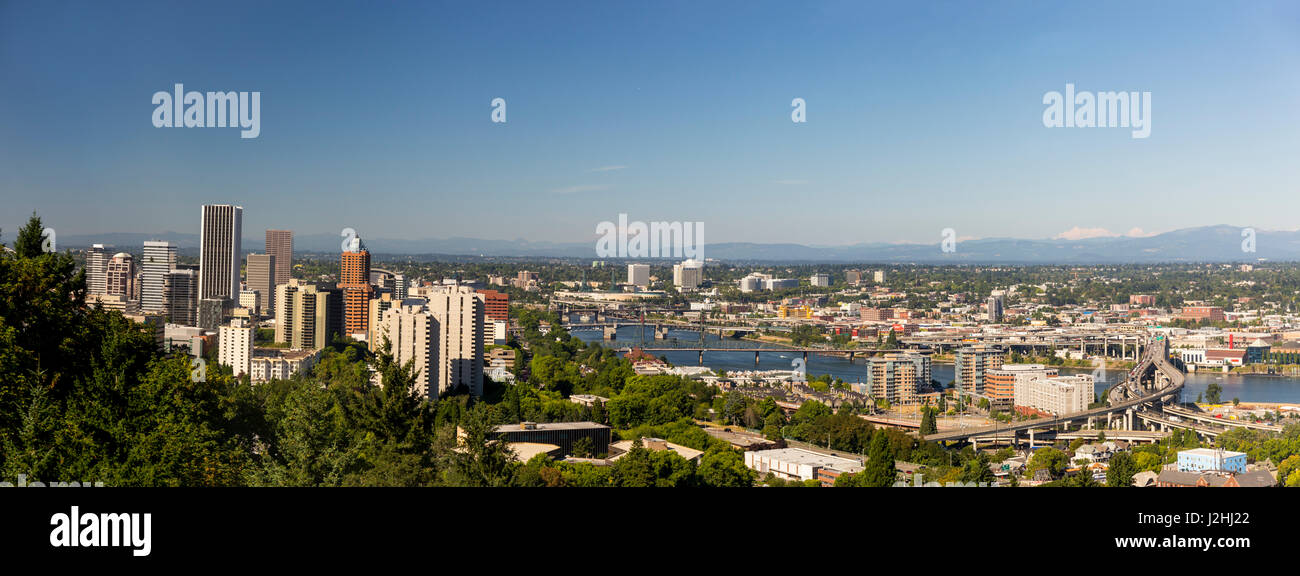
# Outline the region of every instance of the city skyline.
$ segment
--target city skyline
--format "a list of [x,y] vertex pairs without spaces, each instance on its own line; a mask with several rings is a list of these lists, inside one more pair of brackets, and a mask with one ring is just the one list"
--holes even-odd
[[[63,235],[189,230],[192,205],[233,203],[248,209],[248,230],[283,228],[307,235],[352,228],[400,239],[468,237],[560,242],[594,241],[596,224],[625,212],[640,220],[704,221],[710,242],[933,243],[939,229],[954,228],[960,238],[1134,236],[1217,223],[1289,231],[1300,169],[1286,154],[1298,145],[1295,77],[1283,74],[1300,60],[1296,6],[1260,2],[1247,9],[1199,3],[1169,7],[1107,3],[1099,9],[1158,26],[1077,26],[1067,8],[1006,3],[952,7],[942,14],[885,5],[665,4],[654,9],[579,3],[568,9],[441,6],[316,15],[308,27],[289,26],[298,6],[279,4],[239,33],[204,23],[194,8],[143,4],[111,8],[127,15],[101,28],[102,7],[86,3],[66,26],[39,26],[59,18],[50,7],[5,5],[0,23],[0,65],[11,80],[0,89],[0,190],[19,208],[5,214],[0,229],[11,235],[33,209]],[[198,91],[261,91],[261,135],[244,140],[232,129],[170,130],[152,126],[150,95],[179,84]],[[1071,85],[1082,91],[1151,92],[1150,137],[1134,140],[1126,129],[1050,129],[1043,126],[1044,95]],[[338,40],[311,53],[294,48],[323,32]],[[806,101],[807,123],[791,122],[791,101]],[[492,123],[494,98],[505,98],[508,122]],[[86,48],[103,42],[119,49],[86,55]],[[90,193],[103,200],[95,211],[83,210]],[[198,23],[185,29],[164,25],[174,18]],[[375,209],[355,210],[357,197]],[[77,104],[95,93],[94,106]]]

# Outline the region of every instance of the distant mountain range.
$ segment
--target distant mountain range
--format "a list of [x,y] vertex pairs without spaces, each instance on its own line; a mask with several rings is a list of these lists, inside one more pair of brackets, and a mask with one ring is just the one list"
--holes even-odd
[[[1147,237],[1106,237],[1077,240],[990,238],[959,242],[952,253],[941,252],[940,244],[915,244],[866,243],[836,246],[731,242],[705,244],[704,254],[708,259],[759,262],[831,262],[961,264],[1084,264],[1193,262],[1300,261],[1300,231],[1256,231],[1254,253],[1243,251],[1242,227],[1219,225],[1178,230]],[[457,237],[415,240],[365,238],[366,246],[377,255],[439,255],[504,257],[545,257],[597,259],[594,242],[584,243],[533,242],[522,240],[492,240]],[[159,234],[116,233],[87,236],[59,237],[59,246],[65,248],[83,248],[97,242],[136,252],[145,240],[163,240],[175,243],[184,253],[199,249],[198,234],[166,232]],[[308,234],[294,237],[296,252],[340,252],[341,237],[327,234]],[[243,239],[245,251],[261,251],[264,244],[262,237]]]

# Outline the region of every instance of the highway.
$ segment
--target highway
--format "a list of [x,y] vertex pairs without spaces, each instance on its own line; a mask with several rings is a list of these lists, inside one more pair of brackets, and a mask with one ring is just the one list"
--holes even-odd
[[[1068,415],[1026,421],[1002,425],[944,431],[924,436],[925,441],[943,441],[964,440],[974,437],[1052,427],[1090,418],[1104,417],[1109,414],[1124,413],[1131,409],[1150,403],[1159,403],[1177,393],[1185,384],[1185,374],[1168,360],[1167,340],[1157,340],[1154,345],[1149,347],[1138,366],[1131,371],[1129,377],[1112,387],[1108,395],[1109,405]],[[1153,387],[1161,381],[1155,374],[1163,374],[1169,383],[1147,394],[1142,394],[1141,381],[1147,370],[1154,368]],[[1118,393],[1122,398],[1118,400],[1113,396]]]

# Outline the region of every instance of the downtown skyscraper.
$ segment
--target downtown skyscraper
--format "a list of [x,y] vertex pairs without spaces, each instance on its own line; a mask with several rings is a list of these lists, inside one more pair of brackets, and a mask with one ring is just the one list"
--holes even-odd
[[242,207],[230,205],[203,205],[202,210],[200,249],[199,300],[219,299],[228,300],[237,298],[239,293],[239,276],[241,256]]
[[140,265],[141,285],[140,293],[141,297],[141,311],[168,314],[168,299],[165,291],[167,286],[166,277],[176,266],[176,246],[164,241],[145,241],[143,245],[143,253]]
[[367,334],[369,327],[369,301],[374,293],[373,286],[369,283],[370,267],[370,254],[360,239],[356,238],[349,250],[342,253],[341,260],[341,273],[338,288],[342,290],[344,302],[344,330],[347,335]]
[[275,265],[273,285],[287,284],[291,276],[293,256],[293,231],[268,229],[265,233],[265,253],[274,257]]
[[246,261],[246,283],[247,289],[257,291],[259,295],[259,303],[257,313],[264,316],[274,315],[275,307],[275,256],[270,254],[248,254]]

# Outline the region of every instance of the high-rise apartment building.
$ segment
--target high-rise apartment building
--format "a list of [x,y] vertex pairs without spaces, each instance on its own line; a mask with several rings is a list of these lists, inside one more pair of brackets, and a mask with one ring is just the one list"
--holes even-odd
[[288,344],[293,349],[322,349],[332,341],[334,337],[343,333],[343,309],[341,292],[330,286],[307,283],[297,279],[291,279],[288,283],[277,286],[275,342]]
[[418,372],[415,387],[418,393],[430,399],[437,399],[439,391],[439,377],[438,346],[440,333],[438,319],[429,311],[423,299],[409,299],[401,302],[385,311],[376,338],[381,342],[385,337],[389,341],[390,352],[398,364],[404,366],[410,362]]
[[265,253],[275,258],[274,285],[280,285],[288,282],[291,276],[293,256],[293,232],[288,230],[272,230],[268,229],[265,233]]
[[87,251],[85,265],[88,293],[92,295],[104,295],[106,291],[106,270],[109,257],[104,244],[95,244]]
[[955,353],[955,386],[959,393],[965,395],[986,396],[986,370],[998,369],[1002,367],[1004,356],[1002,350],[990,345],[981,344],[957,349]]
[[141,286],[141,310],[147,313],[157,313],[168,314],[166,288],[166,276],[176,267],[176,246],[164,241],[145,241],[143,245],[143,252],[140,266]]
[[248,254],[246,261],[246,289],[258,292],[258,307],[257,311],[260,315],[269,316],[273,314],[275,310],[274,300],[275,292],[275,256],[271,254]]
[[187,326],[197,326],[198,294],[198,271],[190,267],[182,267],[170,271],[164,278],[164,291],[166,302],[168,320],[172,323]]
[[1003,318],[1003,297],[999,294],[993,294],[988,299],[986,305],[987,311],[986,318],[989,323],[1001,323]]
[[368,310],[368,322],[369,328],[366,337],[370,350],[377,351],[381,348],[383,341],[381,331],[385,312],[390,309],[400,304],[403,299],[397,298],[395,294],[390,292],[384,292],[369,301]]
[[889,353],[882,357],[873,357],[869,359],[867,378],[868,388],[874,398],[887,400],[892,404],[916,404],[919,395],[930,388],[931,370],[931,358],[928,354],[909,352]]
[[369,303],[375,288],[369,283],[370,271],[370,254],[359,238],[355,238],[350,250],[343,252],[341,258],[341,272],[338,287],[342,291],[344,302],[344,332],[349,335],[368,333]]
[[252,325],[243,318],[233,318],[229,325],[224,325],[219,328],[218,355],[220,364],[231,367],[235,377],[250,373],[254,342]]
[[483,340],[485,317],[484,308],[485,298],[470,288],[462,286],[430,286],[417,289],[415,296],[424,299],[428,310],[438,320],[438,365],[436,376],[437,389],[440,395],[463,385],[474,396],[481,396],[483,389]]
[[199,300],[218,299],[230,301],[238,297],[241,256],[242,207],[230,205],[203,205],[201,217]]

